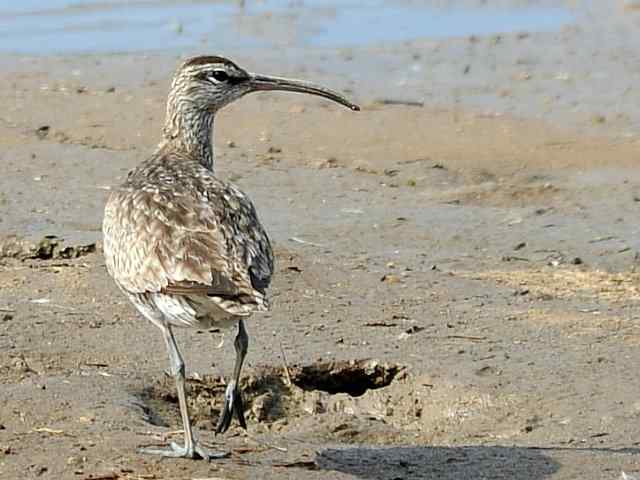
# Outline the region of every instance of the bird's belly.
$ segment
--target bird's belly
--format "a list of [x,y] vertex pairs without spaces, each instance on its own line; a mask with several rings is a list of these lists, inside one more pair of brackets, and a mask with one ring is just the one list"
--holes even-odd
[[230,314],[219,307],[206,296],[194,295],[174,295],[159,293],[147,293],[140,295],[130,295],[130,298],[139,311],[148,319],[155,323],[162,323],[166,322],[175,327],[202,328],[218,328],[222,329],[229,328],[237,324],[239,317]]

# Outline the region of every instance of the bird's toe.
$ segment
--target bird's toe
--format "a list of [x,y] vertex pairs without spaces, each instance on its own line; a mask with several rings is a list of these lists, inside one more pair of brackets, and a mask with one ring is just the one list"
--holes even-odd
[[201,459],[209,461],[216,459],[220,459],[228,457],[231,453],[227,452],[222,452],[212,451],[202,447],[197,443],[190,447],[182,446],[172,442],[167,448],[147,447],[142,447],[137,450],[140,453],[170,458],[178,458]]

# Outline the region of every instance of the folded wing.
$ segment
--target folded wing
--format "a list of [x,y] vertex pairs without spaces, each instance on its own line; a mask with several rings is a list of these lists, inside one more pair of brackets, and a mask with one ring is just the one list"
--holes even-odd
[[105,256],[108,270],[122,289],[133,293],[156,292],[183,295],[204,295],[223,300],[222,305],[244,307],[243,311],[262,310],[267,308],[265,293],[273,272],[273,255],[268,237],[259,221],[253,204],[240,190],[217,179],[199,163],[170,158],[144,163],[130,174],[124,185],[113,192],[106,206],[103,227]]

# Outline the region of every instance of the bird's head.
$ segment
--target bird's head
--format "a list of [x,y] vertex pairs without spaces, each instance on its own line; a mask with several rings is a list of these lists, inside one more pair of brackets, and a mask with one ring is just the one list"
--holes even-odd
[[247,72],[228,59],[218,56],[198,56],[186,60],[178,69],[173,80],[169,97],[169,101],[178,103],[187,102],[190,107],[214,113],[224,106],[249,93],[259,91],[276,90],[303,93],[320,96],[341,104],[353,110],[359,110],[358,106],[350,102],[340,94],[324,87],[304,81],[256,74]]

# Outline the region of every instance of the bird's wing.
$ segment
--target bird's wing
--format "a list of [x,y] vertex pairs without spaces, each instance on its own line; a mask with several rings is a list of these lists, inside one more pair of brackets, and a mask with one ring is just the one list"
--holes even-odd
[[183,163],[177,175],[168,165],[160,176],[147,173],[144,181],[136,181],[135,174],[120,188],[113,192],[107,203],[103,225],[105,256],[108,270],[122,288],[133,293],[154,292],[216,296],[227,303],[266,308],[265,289],[269,284],[273,269],[273,256],[269,240],[259,221],[254,207],[250,200],[236,187],[218,180],[200,166]]

